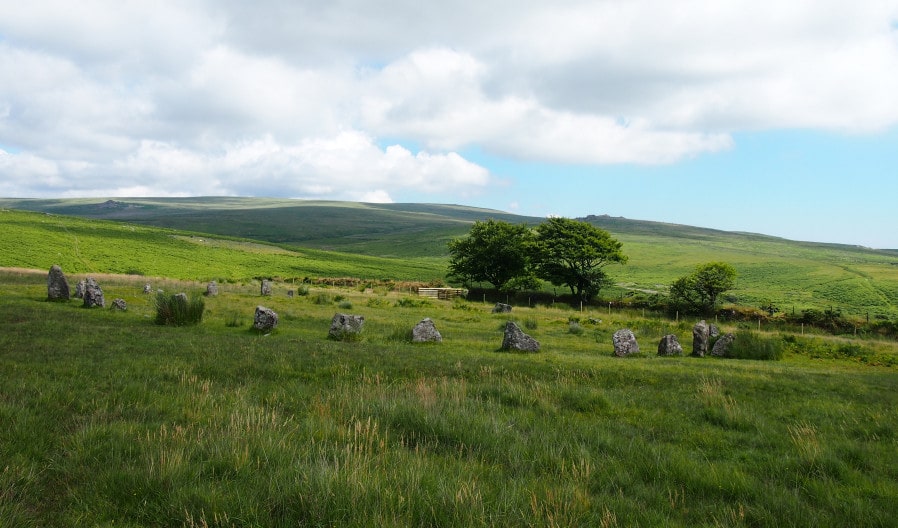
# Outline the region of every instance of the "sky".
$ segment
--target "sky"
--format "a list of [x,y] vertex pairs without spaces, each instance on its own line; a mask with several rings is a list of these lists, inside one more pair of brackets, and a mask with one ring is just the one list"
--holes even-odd
[[373,202],[455,203],[536,216],[610,215],[877,248],[898,248],[898,0],[677,0],[475,0],[300,0],[14,1],[0,0],[0,197],[262,196]]

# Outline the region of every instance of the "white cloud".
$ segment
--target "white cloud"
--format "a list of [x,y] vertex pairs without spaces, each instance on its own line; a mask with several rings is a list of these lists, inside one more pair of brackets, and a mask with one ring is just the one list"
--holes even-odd
[[[13,194],[131,190],[164,193],[272,193],[324,197],[369,197],[384,200],[408,190],[457,195],[492,184],[488,171],[460,155],[470,146],[489,154],[538,161],[593,164],[620,163],[663,164],[732,147],[731,133],[747,130],[807,128],[870,134],[898,125],[898,4],[894,0],[757,2],[653,1],[472,2],[455,0],[426,5],[353,0],[333,4],[274,0],[255,2],[164,1],[145,5],[97,0],[75,3],[50,1],[0,5],[0,143],[18,152],[3,157],[3,192]],[[416,153],[399,145],[422,145]]]

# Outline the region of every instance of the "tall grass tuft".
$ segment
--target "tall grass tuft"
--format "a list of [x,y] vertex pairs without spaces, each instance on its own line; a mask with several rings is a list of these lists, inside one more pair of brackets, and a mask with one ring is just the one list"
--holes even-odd
[[169,325],[176,326],[195,325],[201,322],[205,308],[205,302],[203,298],[195,295],[189,298],[184,294],[178,294],[167,296],[162,291],[158,291],[155,301],[156,312],[155,323],[159,325]]
[[782,359],[785,348],[785,342],[781,336],[775,336],[765,337],[755,332],[747,331],[741,331],[737,335],[728,352],[728,357],[739,359],[764,360],[772,360],[777,361]]

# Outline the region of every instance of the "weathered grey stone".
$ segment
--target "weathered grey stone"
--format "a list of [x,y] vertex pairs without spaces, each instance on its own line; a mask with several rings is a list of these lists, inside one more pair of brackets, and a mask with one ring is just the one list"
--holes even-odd
[[143,290],[143,294],[151,294],[152,292],[152,287],[150,283],[146,283],[144,286]]
[[271,283],[267,280],[262,280],[260,291],[261,295],[266,296],[270,296],[272,293]]
[[295,294],[294,290],[291,289],[287,291],[287,295],[289,298],[293,298]]
[[83,279],[76,284],[74,295],[75,298],[83,299],[85,287],[87,282],[86,279]]
[[619,357],[623,357],[632,354],[639,353],[639,347],[635,336],[631,330],[627,329],[622,329],[617,331],[613,335],[612,340],[614,348],[614,354]]
[[709,336],[712,337],[717,337],[721,334],[717,325],[713,323],[709,325]]
[[54,301],[69,300],[71,295],[69,284],[60,266],[54,264],[49,271],[47,280],[48,300]]
[[206,296],[217,296],[219,292],[218,286],[216,281],[210,281],[207,285],[205,293]]
[[180,301],[182,303],[186,305],[189,301],[188,296],[186,293],[182,292],[177,294],[174,297]]
[[497,302],[493,309],[492,308],[492,313],[510,313],[512,310],[512,306],[508,304]]
[[732,333],[726,333],[716,341],[711,351],[711,355],[718,357],[728,357],[730,348],[735,340],[735,335]]
[[658,356],[679,356],[683,354],[683,350],[681,345],[678,340],[677,335],[669,334],[662,337],[658,347]]
[[710,331],[709,327],[703,319],[693,327],[693,345],[692,356],[699,357],[704,357],[709,348],[709,341]]
[[441,343],[442,341],[442,337],[440,333],[436,328],[434,323],[430,318],[426,318],[416,324],[412,331],[412,341],[416,343],[432,342]]
[[87,278],[84,282],[82,295],[84,307],[90,308],[95,307],[105,307],[105,301],[103,291],[97,282],[92,278]]
[[260,305],[255,308],[253,328],[262,331],[270,331],[277,327],[278,323],[278,314],[270,309]]
[[117,298],[112,301],[111,309],[122,311],[127,311],[127,305],[125,299]]
[[540,343],[530,336],[524,333],[516,323],[510,321],[506,323],[502,345],[502,350],[511,350],[527,352],[540,352]]
[[365,321],[364,316],[338,313],[334,315],[329,331],[328,338],[339,340],[353,339],[361,333]]

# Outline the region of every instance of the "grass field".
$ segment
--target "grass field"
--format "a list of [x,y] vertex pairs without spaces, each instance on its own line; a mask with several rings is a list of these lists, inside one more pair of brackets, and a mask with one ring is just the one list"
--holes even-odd
[[[26,214],[9,210],[0,212],[0,266],[49,268],[54,262],[71,271],[134,273],[189,279],[239,280],[257,276],[306,277],[354,276],[359,278],[430,281],[445,277],[448,241],[467,232],[472,221],[494,217],[517,223],[539,223],[539,219],[467,207],[414,204],[364,204],[240,198],[186,198],[182,199],[128,199],[108,205],[97,199],[44,200],[0,200],[0,205],[26,207],[52,212],[54,216]],[[601,292],[605,300],[619,300],[638,292],[665,292],[671,283],[701,263],[720,260],[734,265],[739,273],[736,288],[726,295],[734,303],[756,307],[773,304],[784,312],[833,309],[857,320],[898,318],[898,253],[841,245],[795,242],[772,237],[594,215],[586,219],[620,239],[629,264],[607,268],[616,285]],[[155,225],[192,230],[188,233],[151,227]],[[77,214],[93,219],[77,219],[55,213]],[[111,218],[117,222],[102,222],[96,218]],[[334,249],[341,253],[325,252],[321,248]]]
[[[659,336],[674,332],[689,352],[692,322],[645,318],[626,312],[578,312],[551,307],[517,308],[510,316],[543,344],[540,354],[498,352],[505,315],[493,315],[483,303],[420,300],[385,290],[313,288],[305,296],[287,297],[288,284],[276,282],[271,298],[260,298],[256,283],[222,283],[220,296],[206,299],[206,316],[198,327],[154,326],[151,297],[140,293],[146,277],[100,276],[107,300],[120,296],[128,302],[128,312],[82,308],[76,303],[46,303],[46,273],[0,271],[0,527],[141,526],[893,526],[898,516],[898,377],[894,365],[897,344],[812,336],[800,337],[761,333],[756,338],[790,343],[781,362],[654,356]],[[337,311],[365,315],[367,327],[358,343],[326,340],[330,317]],[[627,360],[611,357],[611,333],[626,325],[634,330],[645,353]],[[422,317],[432,317],[445,340],[441,345],[412,345],[407,333]],[[254,306],[261,303],[280,313],[280,326],[268,336],[249,331]],[[202,283],[151,278],[154,288],[197,293]],[[826,356],[824,350],[850,350],[854,353]]]

